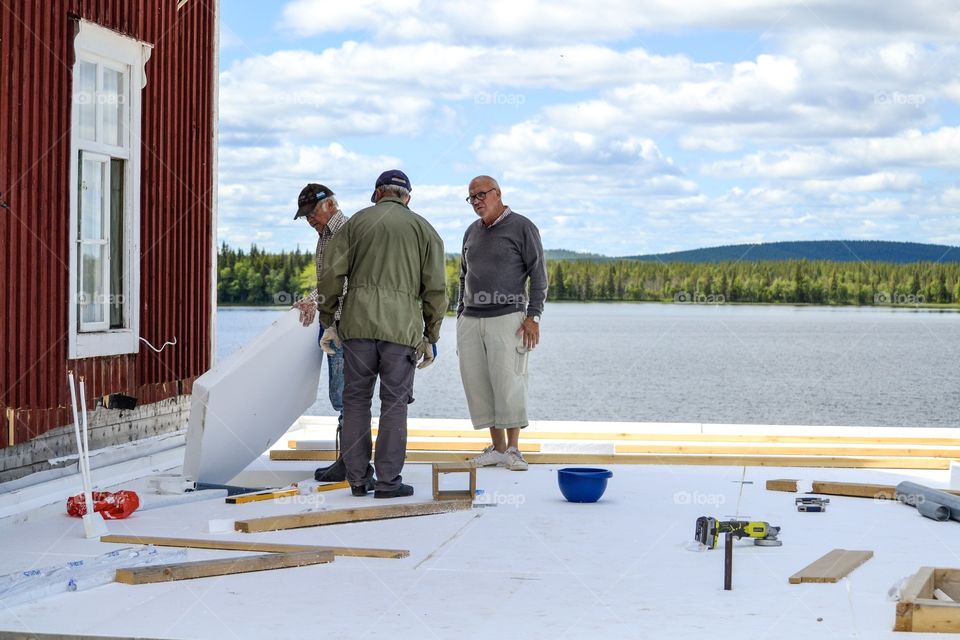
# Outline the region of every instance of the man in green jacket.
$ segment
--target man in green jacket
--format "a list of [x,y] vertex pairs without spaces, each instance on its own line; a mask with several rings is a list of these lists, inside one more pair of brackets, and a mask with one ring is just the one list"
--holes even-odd
[[[407,405],[413,401],[412,392],[415,369],[431,365],[435,356],[441,323],[447,307],[443,242],[429,222],[409,209],[411,185],[406,175],[397,169],[381,173],[370,201],[376,203],[352,216],[327,246],[321,278],[318,283],[320,323],[327,328],[320,347],[332,351],[331,343],[344,346],[344,372],[342,454],[353,495],[362,496],[374,490],[374,498],[392,498],[413,495],[413,487],[402,483],[401,471],[405,460],[407,429]],[[371,402],[378,375],[380,379],[381,410],[375,459],[376,482],[371,475],[369,465],[372,450],[371,427]],[[345,277],[349,281],[338,326],[333,321]]]

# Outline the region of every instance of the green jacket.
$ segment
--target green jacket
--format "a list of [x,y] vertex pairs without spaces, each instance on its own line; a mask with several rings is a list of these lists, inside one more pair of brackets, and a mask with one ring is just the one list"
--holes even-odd
[[432,226],[398,199],[389,197],[353,215],[331,240],[324,253],[322,275],[318,283],[318,310],[321,324],[326,327],[332,325],[344,279],[348,277],[348,289],[344,298],[338,333],[341,339],[375,339],[416,347],[426,337],[429,342],[436,343],[447,306],[443,242]]

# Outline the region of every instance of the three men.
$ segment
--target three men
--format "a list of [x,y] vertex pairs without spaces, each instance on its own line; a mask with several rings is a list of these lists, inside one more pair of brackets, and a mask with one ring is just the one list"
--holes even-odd
[[[392,498],[413,495],[413,487],[402,483],[401,473],[406,451],[407,405],[413,401],[412,392],[415,368],[432,364],[441,324],[447,305],[443,245],[441,238],[426,220],[408,208],[412,186],[403,171],[391,170],[379,175],[371,200],[375,205],[357,212],[340,230],[326,249],[317,288],[320,322],[326,329],[320,345],[327,349],[343,344],[345,380],[343,395],[344,421],[341,440],[346,473],[354,496],[364,496],[373,488],[375,498]],[[369,465],[372,450],[371,427],[371,401],[378,375],[380,379],[381,412],[374,463],[377,472],[375,485]],[[349,285],[338,327],[334,322],[338,307],[337,298],[349,278]]]
[[539,324],[547,292],[547,276],[542,245],[538,229],[531,221],[503,204],[501,191],[497,181],[488,176],[479,176],[470,181],[467,201],[480,219],[471,224],[464,235],[461,259],[459,296],[457,308],[457,346],[462,381],[474,429],[489,428],[492,444],[470,461],[476,466],[502,466],[512,470],[526,470],[528,465],[519,451],[519,431],[527,425],[527,362],[530,352],[539,343]]

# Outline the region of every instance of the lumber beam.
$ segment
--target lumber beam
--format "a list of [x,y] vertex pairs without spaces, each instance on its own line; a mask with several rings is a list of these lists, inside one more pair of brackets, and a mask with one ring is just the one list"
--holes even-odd
[[116,582],[133,585],[182,580],[304,566],[327,563],[334,561],[334,554],[328,550],[319,551],[303,551],[291,553],[271,553],[245,557],[199,561],[117,569],[116,574]]
[[236,530],[246,533],[281,530],[346,523],[379,520],[437,514],[470,509],[473,503],[468,500],[446,500],[442,501],[345,509],[328,510],[243,520],[238,520],[235,524]]
[[[907,457],[874,457],[746,455],[654,454],[608,454],[531,453],[523,455],[529,464],[643,464],[656,465],[806,467],[837,468],[908,469],[949,470],[950,460],[945,458]],[[475,456],[473,452],[443,451],[407,451],[406,462],[464,462]],[[331,461],[335,459],[335,451],[289,450],[270,450],[270,459],[280,461]]]
[[834,549],[788,578],[790,584],[811,583],[835,583],[874,556],[872,551],[868,550],[864,551]]
[[217,540],[123,535],[108,535],[100,538],[100,542],[191,548],[270,553],[290,553],[312,551],[331,551],[336,557],[359,557],[401,559],[409,556],[409,550],[308,545],[238,541],[217,539]]
[[771,491],[794,492],[798,492],[798,480],[792,479],[772,479],[766,481],[766,489]]

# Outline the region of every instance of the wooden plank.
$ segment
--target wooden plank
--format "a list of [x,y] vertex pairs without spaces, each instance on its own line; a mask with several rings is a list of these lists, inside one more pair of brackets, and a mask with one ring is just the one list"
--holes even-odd
[[[739,442],[770,443],[800,443],[889,445],[925,445],[960,446],[960,438],[939,437],[849,436],[742,434],[610,432],[589,432],[533,431],[525,430],[524,438],[529,440],[642,441]],[[477,438],[477,431],[460,431],[437,429],[408,429],[408,437],[445,438]],[[377,428],[372,428],[373,435],[377,434]]]
[[116,569],[116,582],[132,585],[192,579],[312,565],[333,562],[334,554],[328,550],[319,551],[303,551],[291,553],[271,553],[237,558],[221,559]]
[[769,455],[800,456],[874,456],[919,457],[957,459],[960,455],[960,448],[924,448],[920,447],[904,448],[897,446],[880,447],[874,446],[851,446],[839,447],[834,445],[806,446],[763,445],[721,444],[683,444],[675,445],[653,444],[618,444],[615,448],[615,453],[684,454]]
[[855,551],[840,549],[834,549],[798,572],[789,577],[789,583],[793,584],[808,583],[834,583],[854,570],[873,556],[873,551]]
[[294,496],[299,494],[299,489],[295,489],[278,490],[274,490],[235,495],[225,498],[226,504],[241,504],[271,500],[284,497]]
[[910,630],[914,632],[935,632],[942,633],[947,632],[960,633],[960,604],[940,602],[933,600],[918,600],[911,605],[912,611],[911,626]]
[[[609,454],[531,453],[524,456],[527,462],[533,464],[625,464],[739,466],[797,467],[947,470],[951,460],[937,458],[791,456],[697,455],[686,454],[672,455],[646,454]],[[449,451],[425,452],[407,451],[406,462],[463,462],[473,457],[474,453]],[[331,461],[336,458],[333,451],[270,450],[270,459],[281,461]]]
[[472,502],[467,500],[459,501],[446,501],[418,503],[331,510],[267,517],[245,520],[238,520],[235,524],[236,530],[247,533],[270,531],[337,524],[438,514],[468,509],[472,508]]
[[790,479],[773,479],[766,482],[766,489],[773,491],[794,492],[798,492],[798,480]]
[[101,542],[150,545],[166,547],[176,547],[274,553],[291,553],[305,551],[331,551],[336,557],[361,557],[399,559],[409,557],[409,550],[391,549],[344,547],[238,541],[218,539],[214,540],[123,535],[108,535],[100,538]]
[[891,500],[896,498],[896,491],[895,486],[891,485],[822,481],[814,481],[812,485],[812,493],[830,495],[883,499],[889,499]]

